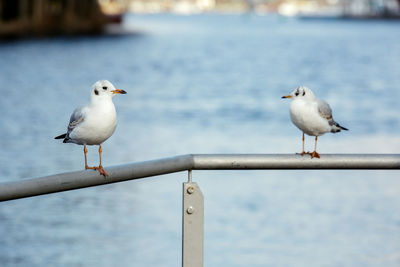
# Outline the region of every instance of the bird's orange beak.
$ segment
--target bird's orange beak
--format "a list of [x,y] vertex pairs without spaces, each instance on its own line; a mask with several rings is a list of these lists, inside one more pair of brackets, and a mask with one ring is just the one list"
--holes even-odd
[[121,89],[118,89],[110,91],[114,94],[126,94],[126,91],[125,91]]
[[287,96],[282,96],[282,98],[292,98],[292,96],[290,95],[285,95]]

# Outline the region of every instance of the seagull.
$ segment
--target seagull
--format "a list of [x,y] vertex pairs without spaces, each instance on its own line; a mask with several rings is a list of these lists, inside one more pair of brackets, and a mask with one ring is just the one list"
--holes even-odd
[[[316,150],[318,137],[328,132],[336,133],[342,130],[348,130],[347,128],[340,126],[337,122],[333,120],[332,111],[328,103],[321,99],[317,99],[311,90],[304,86],[300,86],[293,91],[288,95],[281,97],[284,98],[292,98],[293,100],[290,106],[290,113],[291,121],[303,132],[302,139],[302,150],[301,155],[310,154],[312,159],[315,157],[320,158],[320,154]],[[313,152],[304,152],[304,134],[315,136],[315,144]]]
[[[126,94],[125,90],[115,89],[112,83],[107,80],[99,80],[92,86],[91,95],[91,100],[89,104],[75,109],[70,118],[70,121],[68,125],[67,132],[54,138],[57,139],[64,139],[62,143],[73,143],[84,146],[85,168],[99,171],[99,173],[105,177],[109,174],[102,168],[102,157],[101,159],[102,149],[101,144],[113,134],[117,124],[117,117],[115,107],[111,99],[117,94]],[[87,145],[99,145],[99,156],[100,162],[98,167],[89,167],[87,163]]]

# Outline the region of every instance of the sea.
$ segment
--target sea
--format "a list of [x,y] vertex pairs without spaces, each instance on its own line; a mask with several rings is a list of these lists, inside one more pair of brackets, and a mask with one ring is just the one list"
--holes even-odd
[[[84,169],[83,147],[73,144],[65,144],[53,138],[65,132],[73,109],[89,102],[91,87],[97,80],[107,79],[128,93],[114,97],[118,115],[118,126],[112,137],[103,143],[103,166],[107,167],[192,153],[291,154],[301,151],[301,132],[290,122],[289,111],[290,100],[280,98],[303,84],[331,105],[334,119],[349,130],[334,134],[328,133],[317,140],[319,154],[400,153],[400,22],[380,20],[310,20],[250,14],[148,15],[126,14],[120,31],[98,36],[31,38],[0,42],[0,182],[15,181]],[[400,266],[400,171],[364,170],[259,170],[255,171],[193,171],[193,180],[201,187],[205,200],[204,266],[292,266],[391,267]],[[0,265],[5,267],[74,266],[151,266],[174,267],[181,265],[182,242],[181,235],[182,183],[187,181],[187,172],[172,174],[0,203]],[[89,166],[98,164],[97,146],[89,146]],[[306,150],[313,150],[314,137],[306,136]]]

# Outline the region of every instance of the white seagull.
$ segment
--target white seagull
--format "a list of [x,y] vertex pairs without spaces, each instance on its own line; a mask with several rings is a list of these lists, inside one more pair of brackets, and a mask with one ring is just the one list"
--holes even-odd
[[[90,103],[74,110],[71,116],[67,131],[67,133],[58,136],[54,139],[64,139],[62,143],[73,143],[84,146],[85,169],[89,169],[98,170],[101,175],[108,176],[108,173],[103,168],[101,158],[102,149],[101,144],[113,134],[117,124],[117,117],[115,107],[112,101],[113,96],[117,94],[126,94],[125,90],[117,89],[107,80],[102,80],[96,82],[92,87]],[[99,155],[100,163],[98,167],[89,167],[87,163],[87,150],[86,145],[99,145]]]
[[[321,99],[317,99],[311,90],[304,86],[300,86],[288,95],[281,97],[284,98],[292,98],[293,100],[290,106],[290,114],[291,120],[303,133],[302,140],[303,142],[301,155],[310,154],[312,159],[315,157],[320,158],[320,154],[316,152],[317,142],[318,137],[328,132],[336,133],[342,130],[349,130],[346,128],[341,126],[333,120],[332,111],[328,103]],[[315,136],[315,144],[313,152],[304,152],[304,134]]]

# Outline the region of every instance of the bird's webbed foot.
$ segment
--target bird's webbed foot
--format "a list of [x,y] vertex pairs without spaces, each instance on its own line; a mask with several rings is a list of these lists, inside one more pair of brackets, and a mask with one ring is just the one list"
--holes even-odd
[[311,158],[320,158],[320,154],[315,151],[314,150],[311,154],[310,152]]
[[301,155],[302,156],[306,155],[310,155],[313,153],[309,152],[302,151],[301,153],[296,153],[296,155]]
[[105,177],[109,175],[108,174],[104,168],[100,165],[100,166],[91,167],[87,166],[85,166],[85,169],[91,169],[96,171],[96,170],[102,175]]

